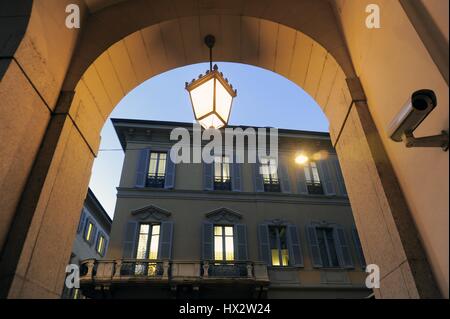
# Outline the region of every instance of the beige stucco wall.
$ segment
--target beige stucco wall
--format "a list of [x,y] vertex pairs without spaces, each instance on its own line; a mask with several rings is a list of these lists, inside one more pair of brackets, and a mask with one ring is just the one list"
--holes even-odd
[[[366,1],[338,1],[342,23],[354,65],[364,87],[370,110],[392,163],[406,198],[440,287],[445,296],[448,297],[449,274],[449,165],[449,153],[437,148],[422,148],[408,149],[401,143],[396,143],[389,139],[386,129],[390,122],[415,90],[426,88],[434,90],[438,98],[438,106],[415,132],[418,137],[438,134],[449,127],[448,113],[449,97],[447,85],[400,5],[398,1],[385,0],[377,1],[381,10],[381,29],[368,29],[364,27]],[[448,6],[448,1],[423,1],[448,38]]]

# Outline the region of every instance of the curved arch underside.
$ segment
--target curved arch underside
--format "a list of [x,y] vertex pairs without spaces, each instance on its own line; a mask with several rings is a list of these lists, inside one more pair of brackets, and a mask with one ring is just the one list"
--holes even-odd
[[[127,93],[149,78],[172,69],[195,63],[205,62],[209,60],[208,50],[203,42],[203,36],[209,33],[216,34],[217,42],[214,52],[214,60],[249,64],[275,72],[289,79],[304,89],[309,95],[315,99],[328,116],[330,112],[344,114],[352,100],[347,86],[345,73],[331,53],[310,37],[285,25],[258,18],[228,15],[209,15],[180,18],[156,24],[137,31],[113,44],[94,61],[83,74],[75,89],[76,94],[70,112],[94,150],[98,148],[99,141],[98,134],[106,119],[117,104]],[[91,109],[96,105],[96,113]],[[330,127],[339,127],[339,123]]]

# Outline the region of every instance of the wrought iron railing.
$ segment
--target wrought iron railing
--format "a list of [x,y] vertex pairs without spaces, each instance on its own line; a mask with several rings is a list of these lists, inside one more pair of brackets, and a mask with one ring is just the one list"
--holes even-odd
[[264,183],[264,191],[267,192],[281,192],[281,188],[279,180],[277,179],[271,178],[273,179],[266,178],[265,177],[263,181]]
[[231,180],[229,179],[215,178],[214,183],[214,189],[217,190],[227,190],[227,191],[231,190]]
[[165,180],[165,176],[157,175],[150,175],[147,177],[146,186],[146,187],[159,188],[164,188]]
[[321,182],[307,181],[306,183],[309,195],[310,194],[319,195],[323,195],[324,193],[323,188]]
[[204,277],[206,273],[208,277],[212,277],[235,278],[244,278],[253,277],[252,271],[253,267],[252,263],[247,262],[225,261],[209,261],[202,263],[202,270],[201,275]]
[[164,273],[163,261],[149,260],[135,260],[133,261],[122,261],[120,271],[120,276],[132,276],[153,277],[162,277]]

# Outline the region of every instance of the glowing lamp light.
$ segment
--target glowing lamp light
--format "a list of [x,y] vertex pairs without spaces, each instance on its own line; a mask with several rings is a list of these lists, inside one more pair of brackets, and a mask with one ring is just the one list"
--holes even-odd
[[233,99],[237,96],[237,91],[233,87],[218,69],[217,65],[212,66],[212,48],[215,42],[215,38],[210,35],[205,38],[205,43],[210,49],[210,69],[204,75],[202,74],[196,79],[192,80],[190,83],[186,82],[185,88],[189,93],[194,115],[196,120],[203,128],[207,129],[211,128],[218,129],[227,126],[231,111]]
[[295,159],[295,162],[300,165],[304,165],[305,164],[309,161],[309,157],[303,154],[298,155]]

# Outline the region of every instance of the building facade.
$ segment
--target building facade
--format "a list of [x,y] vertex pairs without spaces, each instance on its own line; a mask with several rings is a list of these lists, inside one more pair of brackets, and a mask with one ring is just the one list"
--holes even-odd
[[[90,188],[88,191],[83,207],[74,242],[69,264],[80,265],[81,261],[88,259],[93,259],[100,260],[105,257],[109,244],[112,221]],[[64,285],[62,297],[64,298],[75,299],[84,298],[80,290],[76,288],[69,289]]]
[[[246,155],[244,160],[235,160],[239,152],[226,150],[214,155],[214,163],[174,163],[169,154],[176,140],[170,140],[170,132],[177,127],[183,127],[192,131],[192,124],[167,122],[127,120],[112,120],[124,150],[125,156],[112,229],[110,246],[105,260],[87,260],[83,262],[81,280],[83,292],[90,297],[145,298],[162,298],[185,297],[211,298],[364,298],[372,293],[365,286],[365,262],[338,162],[327,133],[286,130],[278,130],[278,168],[272,171],[263,157],[251,164]],[[295,162],[297,152],[307,150],[312,159],[302,166]]]

